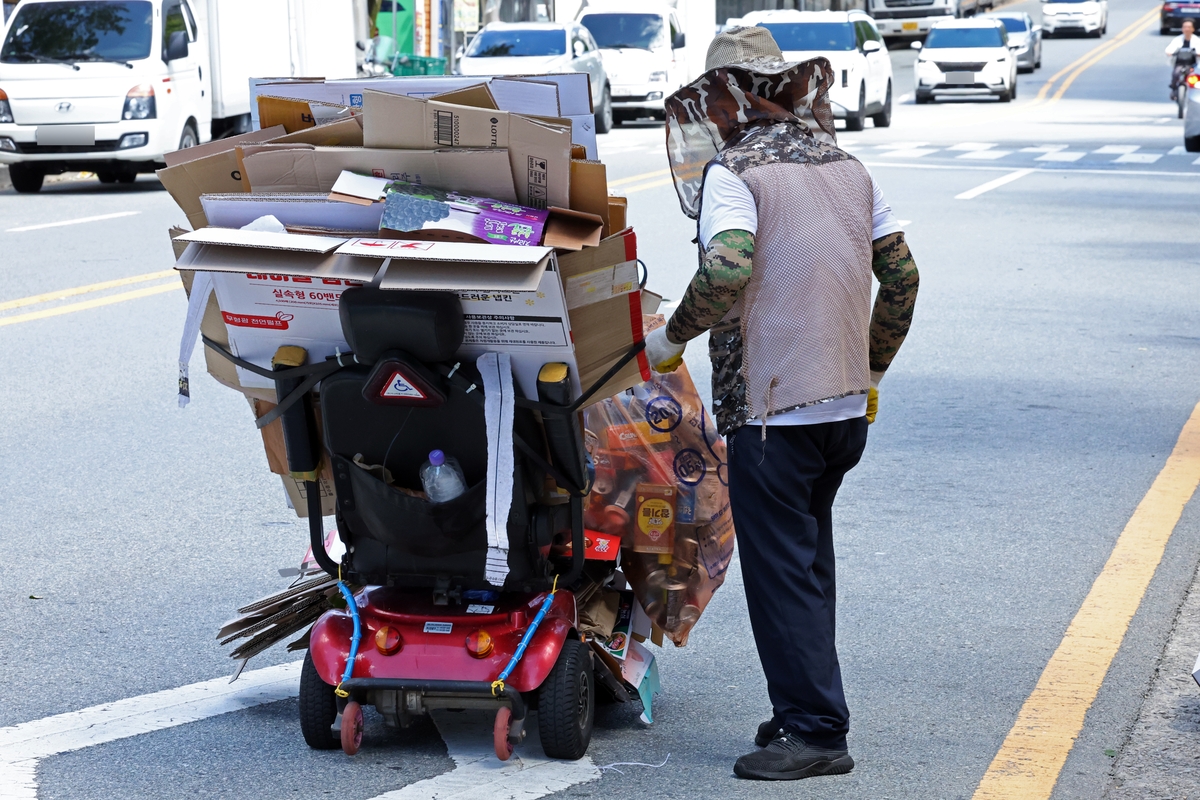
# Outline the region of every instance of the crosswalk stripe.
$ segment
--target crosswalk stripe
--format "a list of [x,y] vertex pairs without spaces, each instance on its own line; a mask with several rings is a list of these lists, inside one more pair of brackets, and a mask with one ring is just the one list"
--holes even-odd
[[1162,156],[1161,154],[1129,152],[1123,155],[1114,160],[1114,163],[1133,163],[1152,164],[1159,160]]
[[978,160],[996,160],[1012,154],[1012,151],[1004,150],[978,150],[965,152],[955,157],[959,159]]
[[1096,150],[1092,151],[1095,154],[1129,154],[1136,151],[1141,147],[1138,145],[1105,145]]
[[969,152],[984,151],[996,147],[996,143],[982,143],[966,142],[953,145],[946,149],[952,151],[965,151]]
[[1047,152],[1035,159],[1037,161],[1073,162],[1078,160],[1088,154],[1084,151],[1078,151],[1058,150],[1060,151]]
[[892,150],[886,153],[888,156],[896,158],[918,158],[938,152],[938,149],[928,148],[910,148],[908,149]]

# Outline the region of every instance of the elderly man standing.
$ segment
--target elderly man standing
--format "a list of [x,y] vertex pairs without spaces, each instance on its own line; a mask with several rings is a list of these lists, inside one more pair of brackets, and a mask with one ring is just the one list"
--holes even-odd
[[[647,354],[658,372],[676,368],[687,342],[710,329],[714,416],[728,443],[729,487],[750,618],[773,709],[772,719],[758,727],[757,750],[737,759],[734,772],[744,778],[783,780],[849,772],[855,765],[846,748],[849,717],[835,644],[835,586],[831,504],[845,474],[859,462],[876,412],[879,382],[908,332],[919,278],[902,231],[868,171],[858,160],[836,146],[828,95],[834,72],[826,59],[788,64],[766,28],[732,28],[716,37],[708,52],[705,74],[667,100],[667,152],[684,213],[697,220],[700,267],[668,324],[647,337]],[[872,273],[881,282],[872,308]]]

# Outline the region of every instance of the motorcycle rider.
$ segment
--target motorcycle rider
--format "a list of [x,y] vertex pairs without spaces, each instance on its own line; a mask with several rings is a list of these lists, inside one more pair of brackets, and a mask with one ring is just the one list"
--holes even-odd
[[1191,63],[1181,63],[1177,56],[1180,50],[1189,49],[1194,52],[1200,49],[1200,40],[1194,39],[1194,22],[1190,19],[1185,19],[1181,25],[1182,33],[1176,37],[1166,46],[1165,53],[1172,60],[1173,66],[1170,88],[1172,101],[1176,100],[1176,92],[1183,80],[1188,68],[1195,64],[1195,57],[1191,58]]

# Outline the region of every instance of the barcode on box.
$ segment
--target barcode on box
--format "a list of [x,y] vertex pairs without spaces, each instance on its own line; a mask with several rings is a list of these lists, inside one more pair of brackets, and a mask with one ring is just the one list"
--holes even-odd
[[547,208],[548,165],[545,159],[531,155],[528,159],[527,184],[527,191],[530,207],[542,209]]
[[438,145],[453,146],[455,142],[454,130],[455,126],[455,121],[453,112],[445,111],[435,111],[435,141]]

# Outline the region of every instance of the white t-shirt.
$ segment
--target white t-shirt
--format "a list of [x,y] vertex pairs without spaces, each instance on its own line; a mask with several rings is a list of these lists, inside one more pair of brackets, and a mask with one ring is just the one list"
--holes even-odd
[[[1174,56],[1185,44],[1183,35],[1181,34],[1171,40],[1165,49],[1165,53],[1172,60]],[[1200,34],[1194,34],[1187,44],[1192,50],[1200,49]]]
[[[744,230],[753,234],[757,232],[758,222],[757,207],[749,187],[739,178],[722,165],[711,166],[705,177],[699,225],[699,239],[706,249],[714,236],[727,230]],[[786,425],[815,424],[840,421],[864,416],[866,412],[867,395],[853,395],[767,417],[767,426]],[[901,227],[872,176],[871,180],[874,195],[872,241],[899,231]],[[752,420],[747,424],[761,424],[761,420]]]

